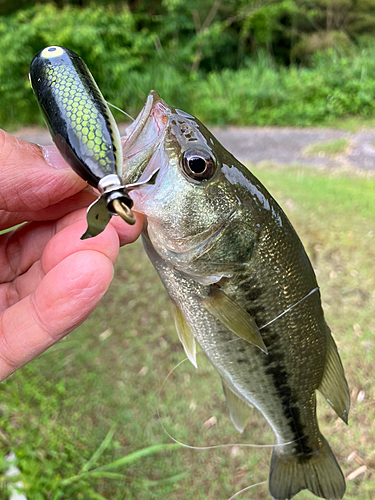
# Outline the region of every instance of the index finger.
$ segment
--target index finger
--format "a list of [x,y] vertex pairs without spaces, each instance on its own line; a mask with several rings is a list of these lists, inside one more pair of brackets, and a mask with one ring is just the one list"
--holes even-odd
[[62,159],[58,161],[58,166],[67,168],[53,168],[46,160],[41,146],[18,139],[0,129],[0,209],[12,212],[26,212],[42,210],[63,200],[81,191],[87,184],[75,174],[73,170]]

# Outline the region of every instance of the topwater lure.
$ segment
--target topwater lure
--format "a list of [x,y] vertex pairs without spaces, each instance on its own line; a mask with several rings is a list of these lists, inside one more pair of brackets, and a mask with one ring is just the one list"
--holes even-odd
[[117,125],[110,110],[88,68],[81,58],[71,50],[58,46],[50,46],[40,51],[34,58],[31,64],[29,78],[35,94],[54,142],[64,158],[79,176],[99,191],[101,195],[89,208],[87,214],[88,227],[81,239],[94,237],[103,231],[113,215],[118,215],[129,224],[135,224],[135,217],[131,210],[133,202],[128,194],[128,189],[122,184],[122,166],[123,160],[121,140]]

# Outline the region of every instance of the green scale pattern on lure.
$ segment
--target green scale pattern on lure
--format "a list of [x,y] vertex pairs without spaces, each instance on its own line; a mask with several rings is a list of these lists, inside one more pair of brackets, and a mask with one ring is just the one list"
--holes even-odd
[[102,177],[117,172],[121,177],[122,165],[122,156],[121,143],[116,124],[104,100],[85,63],[73,52],[68,49],[57,47],[49,47],[37,54],[30,68],[30,79],[39,103],[45,117],[53,139],[58,142],[66,141],[81,159],[81,165],[77,166],[79,175],[84,168],[87,182],[91,184],[97,184]]
[[53,46],[44,49],[35,56],[30,66],[30,82],[52,137],[61,154],[78,175],[101,192],[100,198],[91,205],[87,213],[88,228],[82,239],[95,236],[104,230],[112,215],[119,215],[129,224],[135,224],[135,218],[131,211],[132,201],[128,195],[128,191],[122,184],[121,178],[123,161],[120,135],[115,121],[98,87],[86,65],[79,56],[72,51],[63,47]]
[[[82,70],[82,61],[72,58],[73,65],[51,64],[45,65],[43,69],[45,73],[44,78],[53,88],[53,95],[59,109],[64,110],[68,128],[74,129],[86,163],[92,163],[95,167],[99,166],[103,174],[113,174],[113,166],[116,162],[116,152],[111,145],[114,141],[109,128],[110,122],[98,93]],[[42,90],[46,99],[48,95]],[[81,79],[76,79],[79,74]],[[59,116],[59,124],[61,119]]]

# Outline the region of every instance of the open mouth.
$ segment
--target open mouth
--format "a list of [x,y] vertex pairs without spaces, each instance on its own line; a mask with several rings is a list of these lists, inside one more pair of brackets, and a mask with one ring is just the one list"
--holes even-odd
[[[123,144],[124,155],[133,149],[143,132],[154,132],[149,135],[151,135],[150,139],[155,138],[155,133],[155,131],[158,137],[168,124],[170,114],[171,114],[170,110],[166,104],[160,97],[157,92],[152,90],[148,96],[144,107],[139,114],[136,119],[127,129],[124,137],[125,141]],[[156,130],[148,130],[153,127]]]
[[156,170],[155,166],[149,165],[152,155],[157,147],[163,139],[165,131],[169,123],[169,117],[171,114],[171,110],[155,91],[151,91],[147,98],[146,103],[144,107],[134,122],[127,128],[123,143],[123,180],[125,185],[134,184],[140,184],[153,176]]
[[126,133],[123,139],[125,139],[125,143],[123,145],[126,149],[130,148],[135,142],[142,130],[146,123],[146,122],[150,115],[152,108],[154,104],[154,96],[151,92],[147,98],[145,105],[133,123],[126,129]]

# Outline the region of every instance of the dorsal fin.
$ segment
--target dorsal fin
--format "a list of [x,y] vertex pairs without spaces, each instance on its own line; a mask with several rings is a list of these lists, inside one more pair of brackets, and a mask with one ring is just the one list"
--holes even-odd
[[248,421],[252,414],[252,406],[246,403],[241,399],[230,389],[226,383],[222,379],[223,390],[226,400],[231,420],[236,429],[241,433],[242,433]]
[[350,405],[350,398],[348,386],[344,373],[343,367],[334,340],[331,335],[330,331],[328,331],[328,340],[326,360],[325,366],[322,379],[318,389],[332,407],[339,417],[346,423],[348,422],[348,416]]
[[196,346],[195,339],[188,324],[187,324],[186,320],[177,304],[172,300],[174,318],[175,320],[175,325],[177,330],[178,336],[184,348],[186,354],[191,363],[197,368],[196,355]]
[[228,329],[241,338],[255,345],[267,354],[267,350],[262,339],[257,325],[251,316],[217,286],[213,286],[208,297],[202,300],[204,307]]

